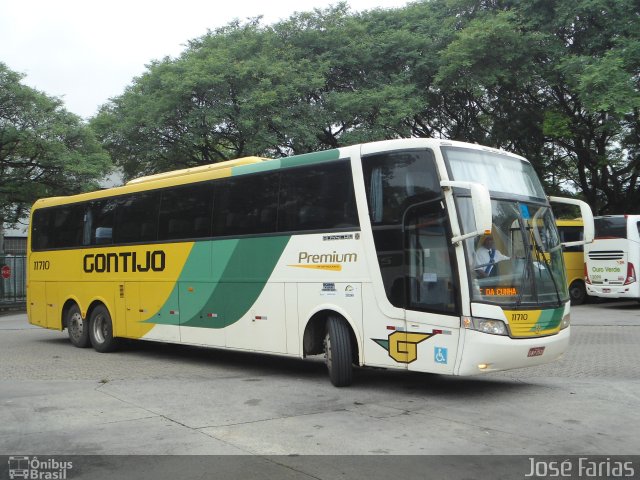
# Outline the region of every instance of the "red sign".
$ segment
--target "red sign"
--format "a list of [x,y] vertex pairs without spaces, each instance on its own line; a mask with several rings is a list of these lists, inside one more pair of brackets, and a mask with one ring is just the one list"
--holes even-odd
[[0,269],[0,273],[3,279],[7,279],[11,277],[11,269],[9,266],[5,265]]

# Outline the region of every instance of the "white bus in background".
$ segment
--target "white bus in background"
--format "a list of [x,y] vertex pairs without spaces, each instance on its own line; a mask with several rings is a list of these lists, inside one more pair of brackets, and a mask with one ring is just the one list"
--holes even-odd
[[640,286],[637,276],[637,272],[640,265],[640,215],[609,215],[595,218],[595,240],[590,244],[585,245],[585,276],[587,292],[589,295],[606,298],[619,298],[640,299]]

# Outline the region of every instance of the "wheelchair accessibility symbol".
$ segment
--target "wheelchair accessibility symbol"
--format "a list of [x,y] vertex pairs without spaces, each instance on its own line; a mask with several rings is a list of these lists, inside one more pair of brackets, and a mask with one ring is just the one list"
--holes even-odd
[[447,355],[448,357],[448,352],[447,348],[441,347],[436,347],[438,346],[434,347],[434,359],[435,363],[442,364],[447,364],[448,362]]

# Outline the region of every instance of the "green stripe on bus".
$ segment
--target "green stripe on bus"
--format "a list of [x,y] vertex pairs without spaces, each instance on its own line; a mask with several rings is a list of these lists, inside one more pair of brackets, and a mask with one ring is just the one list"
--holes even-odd
[[143,322],[144,323],[171,325],[179,325],[179,315],[171,315],[171,310],[175,310],[178,303],[179,292],[176,284],[169,297],[158,313],[153,317]]
[[272,159],[274,160],[265,161],[258,163],[240,166],[232,168],[232,176],[235,176],[253,173],[265,172],[275,170],[281,169],[281,163],[280,159]]
[[[182,325],[195,327],[216,328],[224,328],[236,322],[242,318],[255,302],[264,288],[291,236],[252,238],[239,240],[228,261],[219,281],[212,285],[212,291],[204,307],[204,311],[216,313],[217,317],[208,319],[205,315],[198,315],[182,321]],[[217,256],[215,243],[212,254],[215,262]]]
[[[240,320],[256,301],[264,288],[291,237],[287,236],[269,237],[201,242],[195,244],[176,285],[167,303],[162,307],[161,312],[167,310],[169,302],[174,302],[180,289],[184,289],[182,298],[189,299],[180,303],[180,325],[186,326],[217,329],[226,327]],[[208,282],[194,281],[193,271],[201,270],[203,264],[212,261],[212,273]],[[167,315],[160,315],[147,320],[147,323],[178,325],[177,318]],[[189,287],[194,287],[187,293]]]
[[341,157],[338,149],[333,149],[331,150],[323,151],[281,158],[281,167],[283,168],[307,165],[337,160]]
[[547,310],[543,310],[536,324],[532,327],[531,331],[536,331],[536,329],[544,330],[548,330],[557,328],[560,324],[564,315],[564,307],[553,309]]
[[[234,239],[212,241],[196,242],[186,262],[175,289],[182,288],[183,298],[188,298],[189,302],[183,301],[180,305],[180,317],[182,324],[186,320],[200,317],[207,318],[206,306],[215,285],[222,280],[224,272],[240,240]],[[188,287],[193,290],[187,292]]]
[[320,152],[315,152],[265,161],[258,163],[233,167],[232,170],[232,176],[271,171],[283,168],[287,168],[321,163],[338,160],[340,157],[338,149],[334,149]]

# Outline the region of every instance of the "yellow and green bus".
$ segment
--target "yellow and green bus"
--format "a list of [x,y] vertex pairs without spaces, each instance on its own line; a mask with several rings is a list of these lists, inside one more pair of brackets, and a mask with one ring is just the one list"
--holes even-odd
[[[477,145],[431,139],[404,139],[365,144],[277,159],[251,157],[136,179],[121,187],[77,195],[37,200],[32,209],[28,248],[28,318],[33,325],[67,331],[72,345],[109,353],[124,338],[187,344],[300,357],[324,355],[332,383],[338,387],[352,383],[352,365],[463,375],[541,364],[558,358],[568,347],[570,327],[569,298],[558,233],[548,199],[530,163],[522,157]],[[491,276],[479,278],[474,254],[480,235],[513,236],[515,224],[522,233],[518,246]],[[587,240],[593,231],[589,207],[582,202],[550,198],[581,205]]]
[[[566,246],[563,250],[563,256],[567,273],[567,282],[572,305],[582,305],[588,298],[585,285],[585,270],[584,247],[581,243],[573,246]],[[558,219],[556,223],[560,236],[561,242],[581,242],[583,239],[583,224],[582,219]]]

